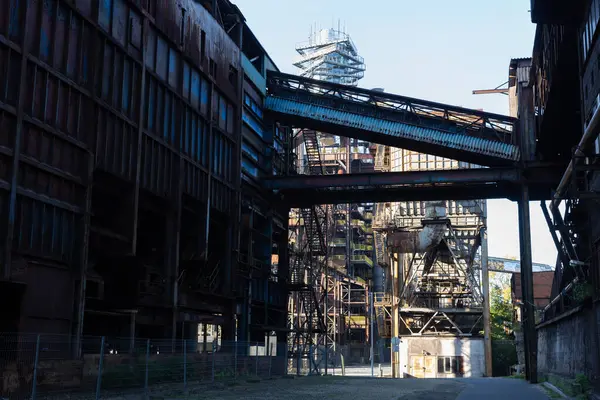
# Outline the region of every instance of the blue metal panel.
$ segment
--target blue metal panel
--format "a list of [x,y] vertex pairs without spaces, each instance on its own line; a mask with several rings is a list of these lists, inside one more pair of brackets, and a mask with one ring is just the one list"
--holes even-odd
[[242,66],[245,74],[261,92],[264,95],[266,95],[266,80],[258,70],[254,66],[246,56],[242,54]]
[[519,160],[519,150],[517,146],[507,143],[469,136],[457,133],[449,133],[444,131],[421,127],[400,122],[385,120],[321,106],[294,101],[273,96],[265,98],[265,108],[279,113],[286,114],[318,121],[371,132],[396,138],[411,140],[492,157],[515,161]]

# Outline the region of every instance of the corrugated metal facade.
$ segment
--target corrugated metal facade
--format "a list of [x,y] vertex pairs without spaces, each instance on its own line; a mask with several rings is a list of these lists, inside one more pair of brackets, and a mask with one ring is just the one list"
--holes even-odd
[[[107,309],[121,278],[108,278],[111,263],[125,269],[122,278],[136,294],[153,293],[142,307],[154,310],[141,316],[140,323],[168,326],[156,335],[167,335],[171,328],[176,277],[192,276],[201,281],[201,265],[221,265],[215,282],[180,295],[179,306],[199,312],[231,313],[229,301],[202,306],[207,292],[232,297],[231,278],[235,271],[235,240],[238,213],[240,124],[240,49],[205,8],[191,1],[133,0],[11,0],[0,3],[0,230],[3,279],[27,285],[20,308],[20,318],[10,324],[26,331],[78,333],[82,317],[74,304],[85,291],[80,283],[83,277],[104,281],[104,295],[88,288],[86,308]],[[134,268],[131,262],[117,263],[113,260],[133,256],[145,267],[131,278]],[[210,261],[200,254],[213,243],[223,243]],[[130,306],[138,306],[142,300],[137,299]]]

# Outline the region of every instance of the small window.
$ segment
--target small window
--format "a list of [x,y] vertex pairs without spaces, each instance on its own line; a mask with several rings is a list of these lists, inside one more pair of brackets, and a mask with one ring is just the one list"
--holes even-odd
[[210,75],[214,78],[218,77],[217,76],[217,65],[215,61],[211,58],[210,60],[209,71]]
[[135,13],[131,10],[130,18],[129,41],[132,46],[137,50],[141,50],[141,45],[142,41],[141,37],[142,33],[141,22],[140,17]]
[[201,62],[203,63],[205,58],[206,48],[206,34],[204,30],[202,30],[201,33],[201,41],[200,54]]
[[462,356],[458,356],[456,357],[437,357],[438,374],[462,374],[461,362]]
[[228,78],[230,83],[233,85],[234,89],[237,89],[238,71],[236,68],[231,65],[230,64]]
[[191,85],[190,78],[191,71],[190,67],[188,63],[184,61],[183,64],[183,82],[182,93],[184,98],[189,100],[190,96]]
[[180,40],[180,46],[184,47],[185,35],[185,25],[186,17],[185,19],[186,14],[186,10],[183,6],[181,9],[181,21]]

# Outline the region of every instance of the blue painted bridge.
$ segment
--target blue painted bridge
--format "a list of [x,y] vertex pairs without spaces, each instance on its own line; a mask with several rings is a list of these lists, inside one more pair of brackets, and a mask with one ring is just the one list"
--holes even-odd
[[412,150],[467,162],[483,166],[504,166],[513,165],[519,161],[520,155],[516,132],[517,120],[506,116],[433,102],[327,82],[270,71],[267,84],[266,111],[272,114],[273,119],[294,127],[312,129],[380,144]]

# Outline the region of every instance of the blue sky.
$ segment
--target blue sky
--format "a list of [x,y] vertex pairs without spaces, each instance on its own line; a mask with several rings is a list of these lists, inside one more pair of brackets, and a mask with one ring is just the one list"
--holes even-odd
[[[508,66],[511,58],[531,56],[535,26],[530,21],[529,0],[440,0],[418,1],[396,0],[301,0],[231,0],[242,10],[250,27],[278,67],[285,72],[297,72],[291,63],[296,54],[294,48],[297,43],[307,40],[312,25],[321,28],[337,27],[338,20],[351,36],[367,65],[365,77],[358,85],[365,88],[382,87],[388,92],[504,114],[508,114],[508,97],[503,95],[472,95],[472,90],[493,88],[508,80]],[[519,256],[517,207],[515,203],[505,200],[490,200],[488,204],[489,254],[493,256]],[[538,203],[531,203],[533,259],[538,262],[554,265],[556,253]]]

